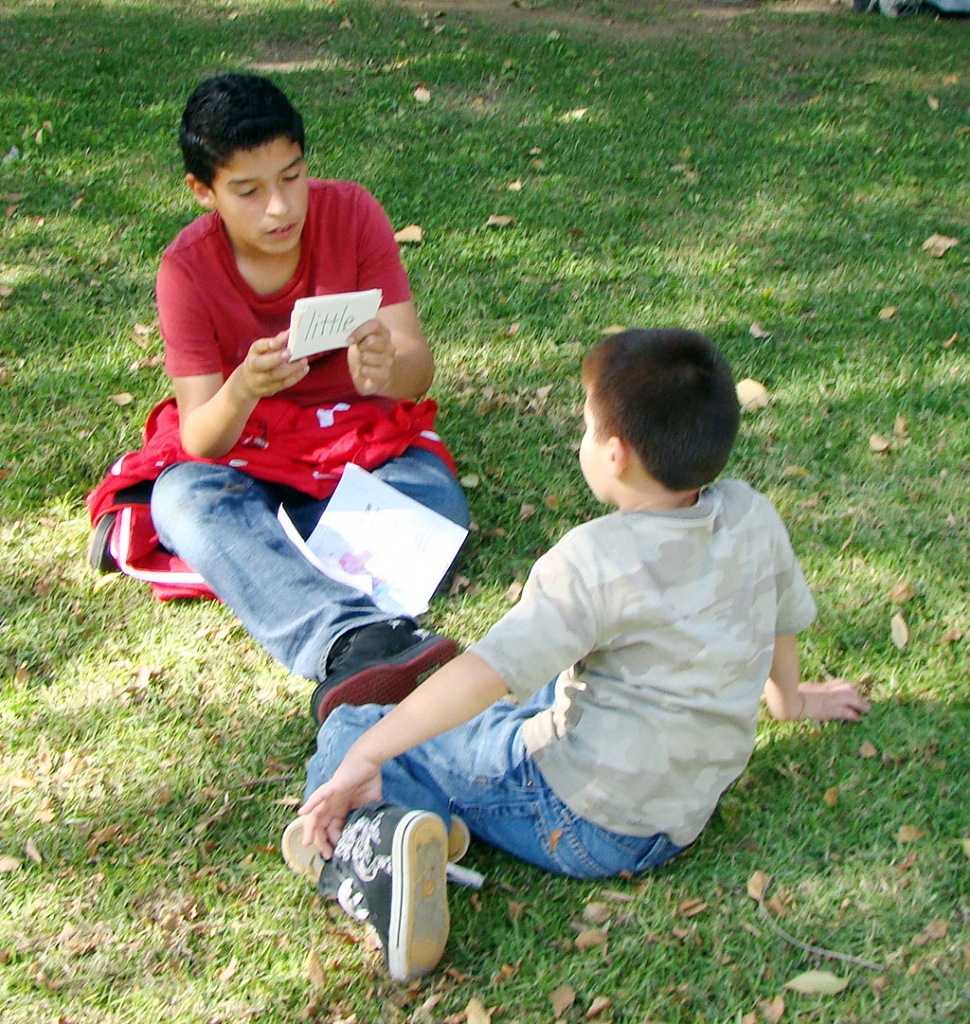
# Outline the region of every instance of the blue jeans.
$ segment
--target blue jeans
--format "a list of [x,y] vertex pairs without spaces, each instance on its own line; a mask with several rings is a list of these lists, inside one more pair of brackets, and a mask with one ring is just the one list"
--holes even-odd
[[[347,630],[387,620],[389,616],[374,605],[369,596],[331,579],[310,564],[286,536],[276,517],[281,503],[304,538],[313,531],[328,502],[312,498],[290,488],[259,481],[238,470],[220,464],[185,462],[166,468],[154,484],[150,509],[161,543],[195,569],[263,647],[293,673],[312,679],[324,679],[326,660],[334,640]],[[459,483],[441,459],[425,449],[412,448],[373,471],[373,475],[464,527],[469,521],[469,510]]]
[[[572,812],[550,788],[526,750],[521,732],[524,721],[553,702],[553,684],[549,684],[521,707],[502,700],[468,722],[434,738],[382,765],[383,798],[401,807],[437,812],[448,826],[451,814],[461,817],[475,836],[547,871],[579,878],[614,877],[624,872],[638,873],[663,863],[682,850],[661,834],[644,838],[619,834],[598,826]],[[380,705],[340,706],[331,713],[318,731],[317,750],[308,765],[305,798],[332,775],[354,741],[391,709]]]

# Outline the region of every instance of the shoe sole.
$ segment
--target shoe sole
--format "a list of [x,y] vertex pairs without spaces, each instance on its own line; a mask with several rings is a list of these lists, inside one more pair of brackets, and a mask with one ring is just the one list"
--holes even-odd
[[316,884],[319,878],[324,863],[323,859],[315,847],[304,845],[302,841],[303,820],[298,818],[290,822],[285,829],[281,838],[280,847],[284,861],[294,874],[307,878]]
[[321,725],[333,709],[341,704],[361,705],[373,703],[386,705],[399,703],[426,677],[442,665],[453,659],[458,653],[458,644],[448,637],[432,636],[408,648],[398,656],[368,667],[329,689],[325,680],[318,685],[311,701],[311,714],[317,725]]
[[440,816],[426,811],[411,811],[402,818],[395,830],[392,843],[391,900],[387,947],[385,951],[389,973],[396,982],[407,982],[427,974],[436,968],[444,952],[449,930],[449,916],[446,886],[447,834]]
[[464,857],[470,846],[470,831],[466,823],[459,816],[452,814],[450,820],[450,824],[448,832],[448,863],[456,864]]

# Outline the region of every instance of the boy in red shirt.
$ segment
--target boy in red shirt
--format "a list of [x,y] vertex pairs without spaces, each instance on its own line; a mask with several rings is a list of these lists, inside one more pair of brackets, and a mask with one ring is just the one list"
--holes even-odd
[[[165,342],[165,366],[174,383],[182,458],[162,471],[154,484],[150,510],[161,543],[194,568],[262,645],[293,672],[318,681],[311,708],[318,723],[338,704],[399,701],[424,675],[455,656],[455,642],[421,629],[410,619],[391,619],[364,594],[322,575],[289,543],[276,517],[281,504],[304,536],[314,529],[345,463],[353,460],[392,486],[464,526],[469,513],[448,452],[431,427],[434,403],[414,403],[431,385],[434,360],[421,330],[389,220],[375,199],[357,183],[308,179],[302,118],[279,89],[265,78],[235,74],[214,77],[200,84],[185,105],[179,136],[189,190],[208,212],[185,228],[164,252],[157,281],[160,330]],[[296,298],[380,288],[384,301],[376,316],[353,332],[351,346],[308,359],[291,359],[287,346],[289,317]],[[290,443],[271,430],[282,404],[327,438],[317,471],[308,472],[305,452],[294,453],[292,475],[266,456],[266,449]]]

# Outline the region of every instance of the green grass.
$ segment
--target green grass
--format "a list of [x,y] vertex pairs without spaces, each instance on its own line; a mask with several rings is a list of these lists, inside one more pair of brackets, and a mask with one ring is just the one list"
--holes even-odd
[[[22,863],[0,877],[0,1001],[4,1023],[446,1021],[478,997],[497,1022],[552,1022],[551,992],[568,982],[578,995],[560,1019],[579,1023],[597,995],[613,1001],[601,1021],[736,1024],[799,972],[821,965],[850,980],[835,998],[786,993],[785,1022],[955,1022],[970,1016],[970,864],[959,841],[967,838],[968,640],[943,641],[948,629],[970,634],[967,563],[970,380],[970,70],[966,21],[855,17],[847,6],[816,15],[787,2],[736,8],[714,23],[705,4],[536,3],[495,26],[451,13],[428,21],[412,4],[10,0],[0,4],[0,155],[20,151],[0,167],[0,851]],[[303,783],[309,683],[286,676],[217,604],[159,605],[133,580],[99,580],[85,568],[85,495],[119,454],[138,446],[146,412],[170,390],[160,368],[152,282],[162,248],[193,215],[173,138],[186,93],[207,73],[265,67],[305,113],[314,174],[359,179],[381,199],[396,226],[422,224],[426,242],[404,254],[438,370],[433,393],[462,474],[477,474],[464,593],[434,603],[430,621],[471,643],[507,605],[506,590],[566,528],[599,512],[577,467],[580,356],[608,324],[690,324],[715,337],[741,377],[757,377],[773,394],[770,407],[746,417],[730,470],[766,492],[783,512],[821,611],[802,644],[806,676],[865,676],[875,708],[860,727],[763,723],[751,764],[691,853],[648,878],[602,885],[554,879],[476,844],[469,861],[489,877],[484,891],[452,893],[453,938],[439,975],[412,990],[391,985],[353,927],[290,878],[274,847]],[[774,935],[745,891],[755,869],[769,873],[792,936],[881,964],[882,971],[816,959]],[[577,951],[573,923],[602,894],[617,893],[605,946]],[[942,260],[920,250],[934,231],[962,239]],[[901,610],[910,628],[905,650],[892,645],[889,620]],[[917,593],[900,610],[889,594],[902,577]],[[872,433],[893,439],[887,456],[869,452]],[[319,986],[307,978],[311,948],[324,968]],[[946,934],[921,944],[930,921],[946,922]],[[688,898],[708,904],[695,918],[678,910]],[[485,227],[492,213],[516,218],[509,228]],[[922,838],[900,842],[903,826],[918,826]],[[419,84],[432,91],[427,106],[411,98]]]

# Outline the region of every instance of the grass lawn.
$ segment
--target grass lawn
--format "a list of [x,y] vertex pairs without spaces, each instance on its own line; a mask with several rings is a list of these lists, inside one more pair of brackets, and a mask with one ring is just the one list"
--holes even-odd
[[[3,1024],[370,1022],[698,1024],[952,1022],[970,1020],[970,879],[967,476],[970,469],[970,23],[961,19],[861,17],[848,4],[644,2],[366,3],[289,0],[0,0],[0,1008]],[[746,415],[730,471],[768,493],[786,519],[821,612],[802,644],[805,677],[861,677],[875,707],[859,726],[763,723],[751,765],[691,852],[651,876],[597,885],[552,878],[477,844],[468,857],[487,885],[451,893],[453,935],[439,974],[411,988],[392,985],[356,927],[288,875],[275,846],[302,788],[310,686],[267,659],[220,604],[157,604],[139,583],[87,570],[85,496],[117,456],[138,446],[148,409],[168,394],[152,292],[161,249],[194,216],[174,140],[186,94],[206,74],[246,68],[272,75],[305,114],[313,174],[362,180],[400,226],[420,224],[425,240],[403,252],[436,362],[440,425],[466,478],[475,522],[456,592],[433,603],[429,621],[469,644],[504,610],[536,555],[598,509],[577,467],[580,356],[609,325],[688,324],[716,338],[737,371],[768,388],[770,404]],[[785,983],[816,968],[847,982],[840,994],[800,994]],[[960,242],[938,257],[922,247],[934,233]],[[761,905],[747,894],[757,871],[771,876]],[[778,933],[798,941],[856,959],[823,958]]]

